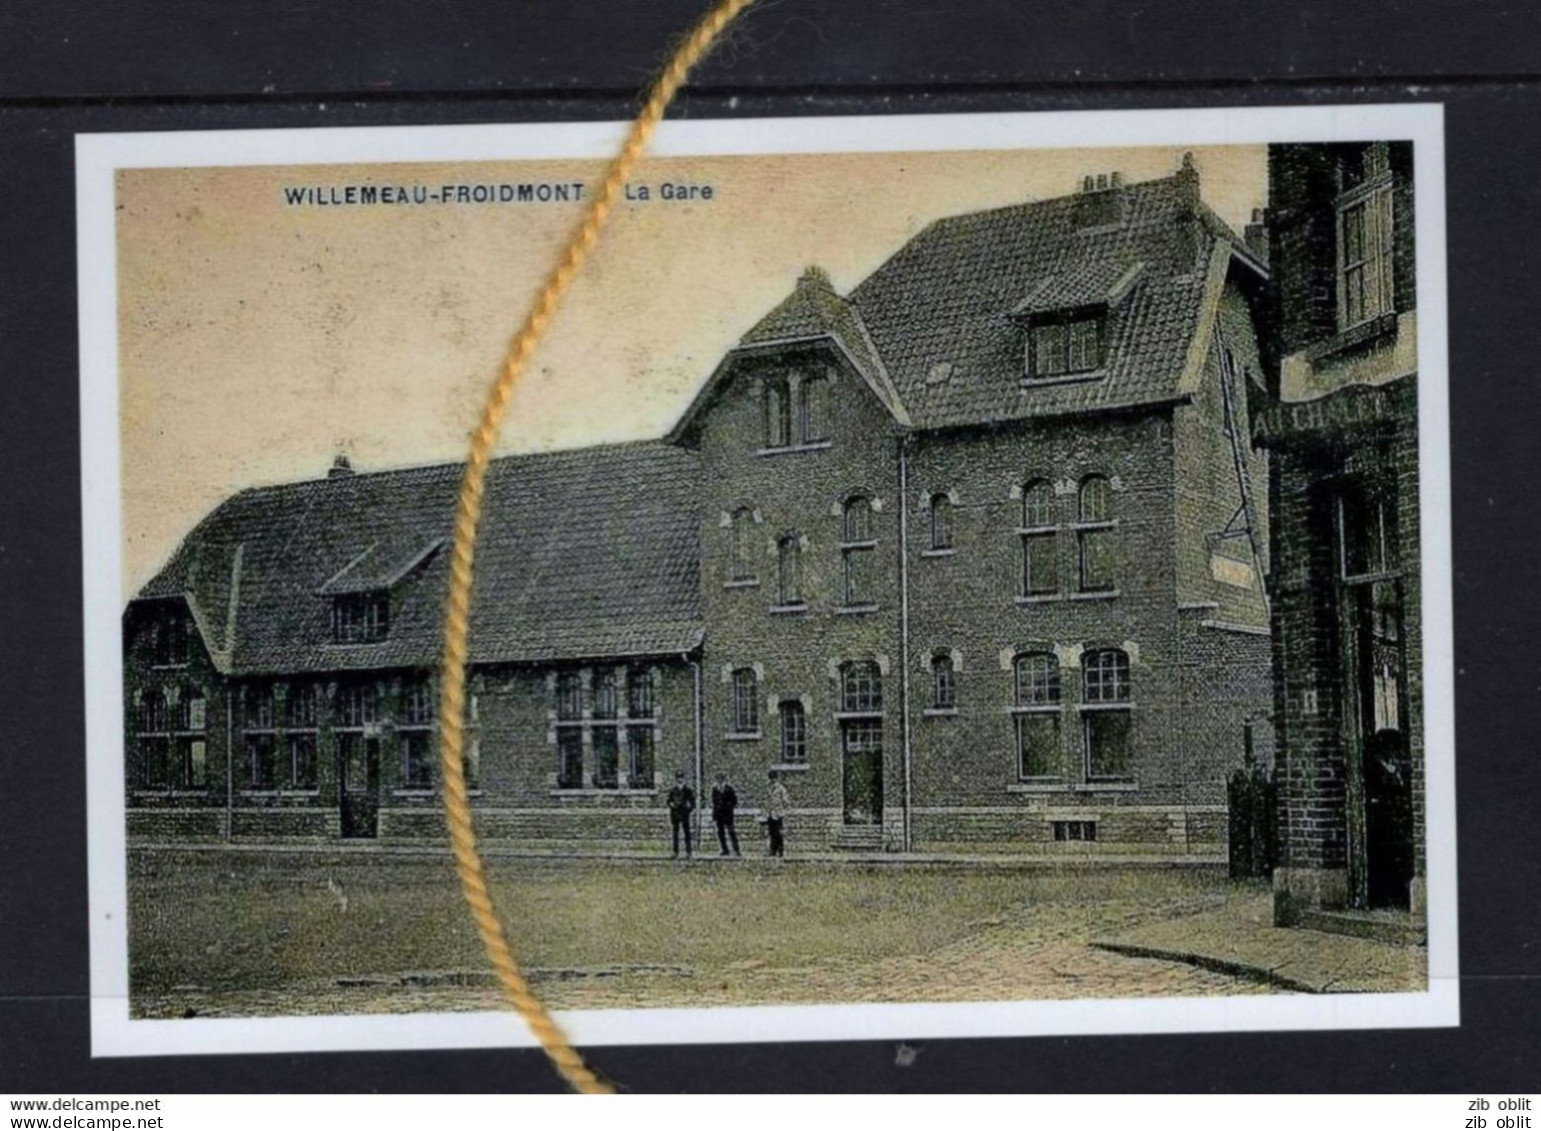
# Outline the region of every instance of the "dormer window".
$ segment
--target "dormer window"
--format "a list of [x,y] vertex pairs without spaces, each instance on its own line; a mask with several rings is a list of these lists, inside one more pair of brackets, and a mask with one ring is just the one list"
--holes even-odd
[[153,664],[158,667],[184,667],[189,661],[190,618],[185,610],[178,608],[167,612],[156,624],[153,631]]
[[383,590],[374,592],[342,594],[334,598],[332,613],[333,640],[337,643],[346,644],[377,642],[387,638],[389,630],[389,594]]
[[1044,380],[1068,377],[1095,372],[1103,365],[1103,319],[1101,315],[1082,315],[1073,318],[1033,323],[1029,329],[1027,375],[1030,380]]

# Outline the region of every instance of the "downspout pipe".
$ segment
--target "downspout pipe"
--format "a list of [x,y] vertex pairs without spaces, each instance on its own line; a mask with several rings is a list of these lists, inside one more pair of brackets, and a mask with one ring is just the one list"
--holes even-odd
[[901,434],[899,442],[900,550],[900,656],[902,676],[899,682],[901,701],[902,764],[903,791],[901,847],[904,852],[911,851],[912,767],[912,744],[909,682],[911,678],[909,608],[909,508],[908,457],[909,437]]
[[227,681],[225,691],[227,721],[225,755],[225,772],[226,796],[225,800],[226,818],[224,839],[228,844],[233,838],[233,766],[234,758],[233,735],[233,703],[234,695],[231,684]]
[[702,699],[703,687],[702,665],[699,657],[693,658],[687,652],[683,657],[691,666],[693,679],[694,767],[696,806],[693,816],[695,842],[699,850],[702,825],[701,817],[704,783],[704,716]]

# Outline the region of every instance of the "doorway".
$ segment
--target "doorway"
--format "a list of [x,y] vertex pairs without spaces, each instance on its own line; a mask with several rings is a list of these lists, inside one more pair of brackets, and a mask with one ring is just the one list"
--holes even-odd
[[843,800],[843,824],[864,826],[881,825],[883,814],[883,721],[879,719],[846,720],[842,724]]
[[357,733],[344,733],[338,735],[338,768],[341,835],[345,838],[374,838],[378,832],[380,739]]
[[1354,886],[1364,905],[1371,908],[1407,908],[1414,871],[1412,770],[1407,743],[1401,585],[1390,579],[1353,587],[1351,599],[1355,605],[1354,680],[1357,687],[1359,750],[1358,764],[1363,810],[1357,866],[1363,880]]

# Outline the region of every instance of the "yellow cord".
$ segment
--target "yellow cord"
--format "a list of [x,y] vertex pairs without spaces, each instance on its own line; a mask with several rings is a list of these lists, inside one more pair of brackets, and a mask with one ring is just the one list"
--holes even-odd
[[611,1093],[615,1088],[592,1071],[530,989],[520,971],[491,902],[475,840],[462,766],[466,669],[474,548],[481,512],[486,471],[511,391],[582,262],[592,249],[635,162],[688,73],[728,23],[754,0],[719,0],[675,51],[650,93],[562,257],[548,277],[525,320],[512,341],[474,432],[460,487],[453,530],[438,713],[440,762],[446,821],[462,890],[489,958],[510,1003],[533,1032],[558,1072],[579,1093]]

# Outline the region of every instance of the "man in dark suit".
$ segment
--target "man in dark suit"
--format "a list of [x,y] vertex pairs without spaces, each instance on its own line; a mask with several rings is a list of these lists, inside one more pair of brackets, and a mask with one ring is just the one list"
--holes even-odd
[[712,815],[721,849],[721,856],[729,856],[731,843],[731,856],[741,856],[735,825],[735,814],[738,801],[736,792],[723,773],[718,773],[711,795]]
[[667,802],[672,828],[673,857],[679,857],[681,834],[683,833],[685,853],[688,859],[692,854],[691,818],[696,805],[696,797],[692,788],[687,784],[683,770],[676,770],[675,783],[667,795]]

